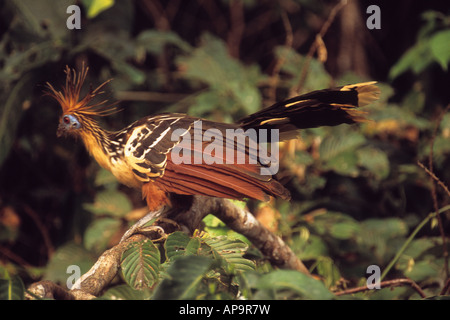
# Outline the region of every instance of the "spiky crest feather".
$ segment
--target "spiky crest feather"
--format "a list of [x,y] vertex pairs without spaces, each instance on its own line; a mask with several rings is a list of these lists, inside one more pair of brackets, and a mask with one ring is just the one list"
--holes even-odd
[[92,100],[96,97],[104,93],[103,89],[105,85],[109,83],[112,79],[107,80],[101,84],[94,90],[91,85],[89,92],[81,100],[80,98],[81,90],[89,69],[83,62],[81,71],[77,73],[74,69],[70,69],[67,65],[65,70],[66,78],[66,83],[64,87],[62,87],[62,91],[58,91],[48,82],[46,83],[49,90],[45,93],[54,98],[60,104],[64,114],[80,114],[86,116],[106,116],[117,112],[116,104],[107,104],[108,100],[106,99],[99,102],[92,103]]

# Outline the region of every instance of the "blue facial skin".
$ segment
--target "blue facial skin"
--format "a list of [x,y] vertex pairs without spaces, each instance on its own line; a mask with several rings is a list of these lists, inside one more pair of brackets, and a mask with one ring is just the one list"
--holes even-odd
[[57,132],[57,136],[59,137],[64,134],[65,135],[73,130],[76,130],[81,128],[81,124],[75,116],[68,114],[70,115],[65,115],[62,117],[58,126]]

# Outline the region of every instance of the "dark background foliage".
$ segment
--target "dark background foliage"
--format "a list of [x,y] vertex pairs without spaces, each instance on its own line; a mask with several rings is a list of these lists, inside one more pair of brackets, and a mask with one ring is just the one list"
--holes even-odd
[[[0,250],[0,265],[6,274],[18,275],[26,285],[42,278],[65,283],[67,264],[77,264],[86,270],[100,253],[117,242],[127,225],[145,213],[140,194],[120,185],[91,159],[80,142],[72,139],[57,139],[55,133],[61,109],[48,97],[43,95],[47,81],[57,87],[63,84],[65,65],[78,68],[84,60],[91,67],[87,82],[94,86],[114,77],[105,94],[112,100],[121,100],[122,113],[103,119],[105,128],[117,130],[145,115],[167,112],[183,112],[229,123],[287,96],[338,85],[374,80],[378,81],[382,90],[380,101],[366,108],[372,121],[361,125],[303,130],[300,140],[281,145],[282,165],[279,177],[294,195],[291,202],[276,201],[266,205],[250,203],[259,219],[284,239],[315,274],[333,291],[364,284],[367,266],[375,264],[388,271],[386,279],[407,277],[419,283],[428,296],[438,295],[448,279],[448,259],[442,242],[449,229],[448,213],[438,217],[428,215],[449,204],[448,192],[438,182],[448,185],[450,160],[449,71],[450,18],[447,4],[442,1],[350,1],[333,17],[338,1],[281,0],[161,1],[76,1],[82,10],[81,30],[68,30],[66,8],[75,1],[8,1],[0,2]],[[247,278],[247,298],[293,298],[305,296],[304,290],[290,291],[276,286],[287,275],[274,271],[260,260],[254,274]],[[400,299],[419,297],[411,288],[372,292],[371,298]],[[381,29],[368,30],[366,8],[374,3],[381,8]],[[205,222],[210,232],[223,232],[231,237],[220,223],[211,218]],[[310,55],[310,49],[321,30],[325,31],[317,54]],[[436,180],[418,165],[418,160],[434,172]],[[411,238],[411,232],[425,220],[425,225]],[[253,259],[262,259],[253,251]],[[329,29],[321,29],[330,21]],[[198,295],[206,288],[198,287]]]

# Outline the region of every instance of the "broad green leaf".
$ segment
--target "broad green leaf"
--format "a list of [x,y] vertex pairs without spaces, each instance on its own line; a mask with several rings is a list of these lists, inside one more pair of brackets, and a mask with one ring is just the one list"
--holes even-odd
[[302,92],[298,92],[298,94],[329,87],[331,77],[324,68],[324,65],[315,59],[311,59],[308,66],[306,66],[307,60],[305,56],[301,55],[291,47],[280,46],[275,49],[276,57],[283,62],[281,70],[289,74],[292,77],[288,81],[289,88],[298,85],[304,67],[308,67],[308,72],[306,76],[305,82],[302,88]]
[[378,121],[391,119],[400,123],[401,124],[409,124],[414,126],[420,129],[426,129],[430,127],[430,121],[413,112],[409,111],[407,107],[404,108],[394,104],[389,104],[384,107],[383,111],[376,114],[371,120]]
[[416,259],[425,252],[430,249],[436,247],[440,247],[442,246],[436,238],[419,238],[421,239],[416,239],[411,242],[408,247],[404,252],[404,255],[412,258]]
[[331,170],[343,175],[354,176],[358,175],[357,161],[358,161],[356,154],[353,150],[347,150],[349,151],[342,152],[327,160],[324,166],[327,170]]
[[446,130],[444,129],[450,130],[450,113],[446,113],[443,117],[441,122],[440,125],[441,130]]
[[436,280],[439,276],[439,274],[443,268],[443,259],[433,259],[431,260],[416,261],[410,268],[404,271],[405,276],[406,276],[414,281],[418,282],[430,279]]
[[389,254],[393,254],[395,249],[394,242],[393,240],[399,237],[405,236],[408,231],[406,223],[402,220],[398,218],[389,218],[385,219],[368,219],[360,223],[360,232],[356,240],[361,247],[360,250],[368,249],[366,250],[372,250],[378,259],[385,259]]
[[[10,4],[16,6],[18,15],[17,19],[23,23],[26,31],[38,36],[36,39],[43,38],[50,34],[54,41],[64,43],[66,38],[71,32],[66,26],[66,21],[68,17],[66,10],[68,6],[73,5],[75,1],[67,0],[62,0],[58,1],[46,0],[37,1],[29,0],[21,0],[19,1],[11,1]],[[47,28],[41,27],[44,20]],[[36,41],[29,41],[32,42],[36,45]]]
[[[222,236],[226,236],[230,239],[238,239],[251,246],[251,242],[243,235],[232,230],[224,223],[220,219],[213,215],[209,214],[202,220],[205,224],[204,230],[212,237]],[[246,202],[238,200],[230,200],[237,206],[241,208],[245,208]]]
[[174,32],[169,31],[149,30],[145,30],[139,34],[136,40],[138,46],[142,47],[148,52],[153,54],[158,55],[162,53],[165,45],[175,45],[187,53],[193,49],[190,44],[180,38],[180,36]]
[[325,242],[322,238],[315,235],[310,235],[305,243],[297,238],[291,246],[292,250],[297,253],[297,256],[302,260],[307,260],[316,259],[319,257],[329,255],[328,250]]
[[309,299],[323,300],[328,299],[333,299],[334,295],[328,290],[322,282],[297,271],[289,270],[277,270],[264,275],[260,278],[257,284],[257,289],[278,290],[290,290],[304,298]]
[[354,150],[364,144],[366,140],[363,135],[352,131],[335,128],[332,134],[325,136],[319,147],[320,158],[325,169],[334,171],[344,175],[356,176],[358,173],[357,163],[358,159]]
[[0,300],[24,300],[25,287],[20,277],[16,275],[11,277],[5,268],[0,267],[0,271],[2,271],[0,275]]
[[421,39],[411,48],[406,51],[400,59],[391,69],[389,75],[390,79],[394,79],[403,73],[409,70],[413,71],[416,74],[418,74],[424,70],[433,60],[433,55],[431,54],[430,45],[429,39]]
[[377,179],[381,180],[386,178],[389,174],[390,169],[389,160],[386,154],[382,151],[376,148],[368,146],[370,147],[365,147],[357,150],[356,153],[358,157],[358,164],[368,169]]
[[221,97],[220,92],[208,90],[200,93],[196,95],[194,101],[193,105],[189,108],[189,114],[192,114],[194,116],[200,117],[203,115],[210,113],[213,108],[220,100],[222,104],[227,104],[229,98],[226,99],[226,101],[223,101],[224,97]]
[[449,46],[450,42],[450,30],[447,30],[436,33],[431,39],[430,42],[430,47],[431,51],[434,56],[435,60],[440,64],[444,71],[448,71],[448,65],[450,61],[450,50]]
[[108,215],[118,217],[122,217],[128,213],[132,210],[132,206],[131,202],[127,196],[123,193],[119,191],[115,190],[105,190],[98,193],[93,204],[84,204],[84,208],[89,211],[97,215]]
[[342,155],[344,152],[352,151],[366,142],[364,136],[356,132],[347,132],[347,134],[333,134],[325,137],[321,143],[319,149],[320,157],[322,161],[327,162],[338,156]]
[[168,277],[161,281],[156,290],[152,298],[156,300],[162,300],[195,299],[197,295],[197,288],[206,273],[209,271],[213,261],[209,257],[195,256],[185,256],[175,260],[174,262],[167,271]]
[[330,287],[336,284],[341,278],[341,276],[339,270],[333,260],[329,257],[320,257],[317,262],[317,271],[318,275],[322,277],[324,282],[327,287]]
[[135,84],[141,85],[145,82],[146,76],[144,72],[135,67],[128,63],[120,61],[113,61],[113,65],[116,70],[120,73],[124,74],[125,75]]
[[115,189],[119,183],[118,182],[117,178],[109,171],[103,168],[101,168],[96,175],[95,180],[95,185],[97,186],[101,186],[112,189]]
[[[430,275],[430,270],[441,268],[437,262],[439,259],[432,258],[431,262],[429,253],[433,250],[438,251],[442,249],[441,239],[431,238],[422,238],[413,240],[400,258],[396,264],[396,268],[403,271],[414,278],[414,280],[423,280]],[[437,272],[433,275],[436,275],[440,272]],[[434,267],[430,266],[434,264]]]
[[198,254],[201,246],[200,239],[198,238],[191,238],[185,233],[180,231],[176,231],[168,236],[166,240],[164,245],[167,259],[171,261],[183,256],[192,255]]
[[81,40],[80,46],[89,48],[109,61],[110,61],[112,67],[117,73],[116,79],[119,80],[127,82],[129,86],[132,84],[140,85],[144,83],[148,75],[142,70],[133,65],[133,64],[129,62],[137,57],[139,51],[134,40],[130,38],[130,34],[121,28],[119,31],[112,33],[105,33],[101,27],[97,29],[92,29]]
[[43,277],[44,279],[59,283],[66,284],[67,280],[72,274],[67,270],[69,266],[74,265],[80,267],[80,273],[83,274],[89,270],[95,262],[94,256],[81,245],[71,242],[62,245],[55,251],[46,267],[45,273]]
[[414,116],[418,114],[421,114],[426,103],[426,94],[423,89],[419,86],[414,86],[405,96],[403,99],[402,104],[402,109],[413,114]]
[[108,218],[101,218],[93,221],[88,227],[84,234],[84,244],[87,250],[91,250],[96,252],[100,252],[107,249],[110,240],[113,235],[119,230],[121,223],[118,219]]
[[121,259],[121,265],[122,273],[126,282],[135,289],[151,288],[158,279],[160,267],[160,250],[149,240],[147,239],[142,241],[133,243],[128,249],[123,252]]
[[341,240],[346,240],[356,236],[360,231],[361,229],[357,221],[346,215],[342,213],[329,211],[325,214],[317,217],[314,221],[312,225],[317,232],[321,235],[330,235],[335,238]]
[[123,284],[124,285],[119,285],[109,289],[100,297],[101,299],[116,300],[141,300],[148,299],[151,295],[150,290],[138,290],[131,287],[129,285]]
[[224,236],[218,236],[220,237],[209,238],[205,239],[205,243],[211,248],[213,256],[215,259],[222,262],[222,266],[228,271],[236,270],[239,271],[244,271],[253,270],[255,266],[254,265],[253,261],[243,258],[243,254],[244,255],[248,246],[243,242],[239,240],[231,240]]
[[361,230],[363,234],[375,232],[377,235],[381,235],[384,239],[393,238],[399,236],[403,236],[407,234],[408,230],[406,223],[402,219],[398,218],[388,218],[384,219],[368,219],[360,223],[363,229]]
[[338,223],[332,225],[331,227],[330,234],[335,238],[341,240],[345,240],[353,238],[359,231],[360,229],[358,223],[355,222],[351,220],[346,221]]
[[[187,55],[177,59],[178,66],[183,72],[183,76],[188,79],[198,81],[208,85],[210,90],[215,92],[217,98],[213,99],[215,103],[210,103],[210,111],[215,111],[219,108],[233,111],[238,112],[245,110],[245,113],[250,113],[259,110],[262,100],[258,85],[263,76],[256,65],[248,67],[241,64],[239,60],[233,59],[228,53],[226,45],[224,41],[209,34],[205,34],[202,38],[202,44]],[[226,103],[227,97],[232,99],[229,104]],[[212,99],[215,95],[208,95],[207,98]]]

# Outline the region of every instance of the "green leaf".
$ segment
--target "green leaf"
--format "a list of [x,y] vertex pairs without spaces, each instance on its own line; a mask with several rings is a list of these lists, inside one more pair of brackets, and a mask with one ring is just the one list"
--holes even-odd
[[400,59],[391,69],[389,75],[389,79],[394,79],[403,73],[409,70],[413,71],[416,74],[418,74],[424,70],[433,60],[433,55],[431,54],[430,45],[429,39],[421,39],[412,47],[406,51]]
[[324,215],[316,217],[314,221],[313,227],[319,234],[323,236],[328,234],[339,240],[347,240],[353,238],[361,232],[361,229],[357,221],[347,215],[342,213],[329,211]]
[[350,132],[346,134],[333,134],[325,137],[321,143],[319,149],[320,156],[321,160],[326,162],[348,151],[352,151],[361,145],[366,141],[363,135],[356,132]]
[[160,253],[158,248],[148,239],[142,241],[133,243],[128,249],[123,252],[121,259],[121,263],[122,273],[126,282],[135,289],[151,288],[158,279],[160,264]]
[[358,232],[360,229],[359,225],[355,221],[349,220],[348,221],[340,222],[332,225],[330,230],[330,234],[335,238],[341,240],[345,240],[353,238]]
[[0,267],[0,271],[4,271],[0,275],[0,300],[24,300],[25,287],[20,277],[16,275],[11,277],[5,268]]
[[386,154],[382,151],[376,148],[368,146],[370,147],[365,147],[357,150],[356,152],[358,159],[358,164],[366,168],[379,180],[385,179],[389,175],[390,167],[389,160]]
[[132,206],[131,202],[127,196],[123,193],[116,190],[105,190],[98,193],[93,204],[84,204],[83,207],[87,210],[97,215],[108,215],[118,217],[123,217],[132,210]]
[[414,126],[420,129],[428,129],[430,126],[430,122],[426,119],[415,113],[407,109],[407,107],[400,107],[397,105],[392,104],[388,104],[383,110],[382,112],[376,114],[371,120],[377,121],[388,120],[388,119],[396,121],[402,124],[409,124]]
[[224,267],[226,271],[232,272],[233,270],[240,271],[245,271],[254,270],[254,262],[250,260],[243,258],[243,254],[244,255],[248,246],[240,240],[231,240],[224,236],[218,236],[220,237],[208,238],[204,241],[211,249],[214,258],[222,263],[222,267]]
[[176,231],[168,236],[164,245],[167,259],[172,261],[180,257],[189,255],[193,255],[198,254],[201,244],[199,238],[191,238],[185,233],[180,231]]
[[368,219],[362,222],[361,223],[362,231],[363,236],[365,233],[368,237],[372,233],[375,237],[380,236],[386,239],[402,236],[406,235],[408,231],[407,225],[402,219],[398,218],[387,218],[385,219]]
[[303,241],[297,237],[294,241],[293,245],[291,245],[292,250],[297,253],[298,257],[302,260],[307,260],[316,259],[319,257],[328,255],[327,246],[325,242],[322,238],[315,235],[310,235],[306,241]]
[[450,59],[450,50],[449,46],[450,42],[450,30],[447,30],[436,33],[433,36],[430,40],[430,48],[433,55],[436,61],[440,64],[444,71],[448,71],[448,66]]
[[309,299],[325,300],[326,299],[333,299],[334,295],[329,291],[321,281],[311,278],[311,277],[299,272],[291,270],[277,270],[264,275],[260,278],[257,284],[257,289],[274,290],[290,290],[304,298]]
[[107,249],[109,242],[111,238],[119,229],[121,224],[118,219],[110,218],[101,218],[92,222],[88,227],[84,234],[84,244],[87,250],[91,250],[97,252],[101,252]]
[[72,274],[66,272],[69,265],[77,265],[80,269],[80,273],[83,274],[87,272],[91,268],[95,261],[94,257],[81,245],[69,242],[62,245],[55,251],[46,267],[45,273],[43,278],[55,282],[59,282],[65,285],[67,280]]
[[[34,34],[35,38],[33,42],[34,44],[38,43],[39,38],[43,38],[49,33],[55,41],[64,43],[65,38],[72,32],[66,26],[66,21],[68,17],[66,11],[68,6],[73,5],[75,1],[67,0],[56,1],[48,0],[35,1],[31,0],[22,0],[20,1],[13,1],[9,3],[15,6],[16,8],[18,23],[25,25],[25,31]],[[41,27],[44,20],[45,22],[46,28]],[[16,34],[18,34],[16,28]]]
[[179,35],[173,32],[169,31],[149,30],[145,30],[139,34],[136,40],[138,46],[144,48],[148,52],[153,54],[158,55],[162,53],[165,46],[169,44],[174,45],[186,52],[190,52],[193,48],[185,41],[181,39]]
[[351,150],[342,152],[331,158],[324,165],[326,169],[331,170],[343,175],[354,176],[358,176],[357,160],[358,160],[355,152]]
[[411,242],[408,247],[404,252],[403,255],[416,259],[425,252],[430,249],[436,247],[441,247],[441,243],[440,245],[436,238],[419,238],[421,239],[416,239]]
[[102,186],[106,188],[113,189],[115,189],[118,185],[119,184],[116,177],[109,171],[103,168],[101,168],[96,175],[95,180],[95,185],[98,186]]
[[[204,230],[212,237],[222,236],[226,236],[231,239],[238,239],[250,245],[251,243],[245,236],[230,229],[227,225],[214,215],[210,214],[203,219],[205,226]],[[231,200],[237,207],[245,208],[246,202],[238,200]]]
[[439,243],[441,239],[433,238],[421,238],[411,241],[411,242],[395,265],[396,269],[401,270],[409,277],[416,281],[428,280],[426,279],[438,277],[440,271],[443,267],[443,259],[435,259],[437,258],[429,253],[434,251],[439,252],[443,244]]
[[355,152],[355,149],[365,143],[365,139],[363,135],[355,132],[346,133],[343,134],[334,134],[325,137],[319,147],[320,158],[322,161],[325,169],[332,170],[338,173],[352,176],[358,174],[357,163],[358,159]]
[[[241,64],[239,60],[233,59],[228,53],[226,45],[224,41],[209,34],[202,35],[202,45],[196,48],[187,56],[179,57],[177,60],[178,68],[183,71],[183,76],[188,79],[199,81],[209,86],[210,90],[216,93],[215,103],[210,104],[210,111],[215,111],[219,108],[224,108],[224,100],[228,97],[232,99],[232,102],[227,109],[228,113],[230,105],[237,113],[245,109],[245,113],[250,113],[259,110],[262,100],[258,85],[263,76],[260,71],[258,66],[254,65],[248,67]],[[210,95],[206,97],[209,100],[214,96]]]
[[317,271],[318,275],[322,277],[324,282],[327,287],[330,287],[336,284],[341,278],[340,272],[339,271],[333,260],[329,257],[321,257],[318,259],[317,266]]
[[152,298],[156,300],[195,299],[197,294],[196,291],[203,277],[210,269],[213,261],[208,257],[196,256],[185,256],[175,260],[174,262],[167,271],[169,277],[161,281]]
[[405,270],[404,274],[409,278],[417,282],[423,281],[429,279],[435,280],[439,278],[439,274],[443,268],[443,259],[437,259],[433,258],[432,260],[427,260],[415,262],[412,267]]
[[146,78],[146,76],[144,72],[135,67],[128,63],[116,60],[111,62],[113,62],[113,64],[114,68],[120,73],[125,75],[134,83],[139,85],[144,83]]
[[368,219],[360,223],[360,232],[356,239],[363,251],[365,247],[368,250],[373,250],[376,256],[381,259],[385,257],[388,258],[388,254],[394,254],[395,247],[392,240],[396,238],[405,236],[408,232],[408,228],[405,222],[398,218],[388,218],[386,219]]
[[307,67],[308,70],[304,84],[302,88],[302,92],[308,92],[328,87],[332,78],[327,72],[323,64],[316,59],[311,59],[308,66],[306,66],[307,60],[305,56],[301,55],[294,49],[290,47],[279,46],[275,48],[275,53],[278,59],[283,62],[281,70],[289,74],[291,77],[287,82],[288,89],[298,85],[302,72],[302,68]]
[[113,6],[115,1],[113,0],[83,0],[83,4],[87,9],[87,17],[89,18],[93,18],[100,14],[102,12],[108,9]]
[[100,297],[100,299],[117,300],[141,300],[148,299],[151,295],[150,290],[138,290],[134,289],[128,285],[124,284],[123,285],[119,285],[109,289]]

